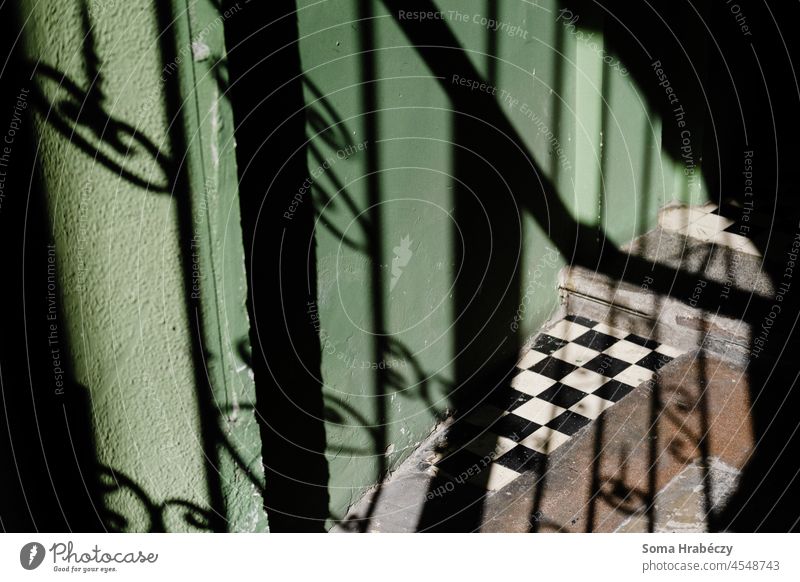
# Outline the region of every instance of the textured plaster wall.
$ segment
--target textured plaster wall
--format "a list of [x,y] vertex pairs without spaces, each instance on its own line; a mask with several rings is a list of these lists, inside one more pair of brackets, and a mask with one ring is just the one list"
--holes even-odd
[[[109,527],[133,531],[153,529],[188,531],[222,527],[237,530],[265,530],[266,520],[260,503],[260,443],[252,412],[253,384],[246,362],[247,326],[243,266],[229,113],[211,66],[224,56],[221,21],[210,3],[197,2],[189,13],[184,2],[70,0],[62,2],[23,2],[25,52],[31,63],[38,63],[34,80],[38,101],[35,128],[39,148],[37,154],[52,223],[53,245],[61,304],[55,325],[59,341],[69,348],[76,381],[90,395],[97,457],[106,494],[103,499]],[[193,357],[192,334],[199,330],[205,361]],[[220,466],[209,478],[208,455]],[[163,30],[168,14],[176,18],[172,30]],[[204,29],[200,44],[189,43]],[[191,107],[182,107],[177,98],[186,98]]]
[[[356,1],[336,0],[321,3],[299,0],[300,50],[309,89],[306,96],[311,175],[345,143],[362,144],[374,132],[375,143],[365,143],[378,167],[370,168],[366,149],[334,164],[315,178],[314,202],[322,218],[316,232],[319,315],[323,342],[323,374],[329,417],[326,427],[331,478],[331,512],[335,519],[378,478],[380,470],[396,467],[448,409],[456,370],[456,304],[452,285],[459,275],[454,240],[458,232],[453,213],[459,135],[444,73],[425,61],[382,2],[374,2],[366,14]],[[673,198],[700,200],[703,192],[688,190],[679,167],[661,152],[661,122],[649,109],[632,76],[620,73],[619,60],[604,63],[602,21],[585,13],[579,25],[568,29],[558,17],[561,4],[554,0],[531,2],[438,1],[435,5],[443,12],[458,11],[466,20],[444,19],[483,82],[497,89],[496,102],[575,219],[589,226],[603,227],[614,244],[621,244],[653,226],[657,210]],[[567,261],[547,236],[561,227],[558,221],[541,223],[522,211],[521,222],[494,227],[520,230],[522,253],[519,265],[519,307],[489,322],[514,344],[523,341],[546,321],[557,305],[556,276]],[[374,368],[376,317],[382,318],[395,358],[382,386]],[[377,257],[366,236],[374,200],[370,195],[369,170],[378,170],[380,234]],[[402,255],[404,237],[410,237],[410,259],[392,288],[393,259]],[[487,30],[480,18],[491,17],[527,32],[515,34]],[[381,280],[382,314],[374,314],[374,262]],[[535,196],[536,184],[516,195]],[[371,106],[381,111],[374,117],[365,114]],[[500,192],[481,192],[484,197],[501,196]],[[372,80],[364,68],[374,63]]]

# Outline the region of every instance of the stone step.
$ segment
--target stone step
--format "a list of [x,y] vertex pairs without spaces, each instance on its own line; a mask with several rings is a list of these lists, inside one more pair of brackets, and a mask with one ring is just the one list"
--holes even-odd
[[575,314],[629,330],[640,336],[657,339],[669,338],[671,344],[687,350],[702,346],[711,351],[738,362],[746,361],[751,334],[751,325],[735,317],[722,315],[711,309],[697,308],[694,297],[699,298],[707,286],[703,278],[697,277],[695,290],[680,298],[655,292],[648,287],[652,282],[649,275],[644,276],[640,285],[620,281],[614,277],[581,267],[572,267],[562,271],[559,284],[566,313]]
[[760,322],[781,293],[781,276],[786,268],[793,268],[800,242],[790,230],[782,226],[780,235],[768,227],[770,223],[763,218],[729,206],[722,209],[712,204],[695,207],[672,205],[661,210],[657,228],[635,239],[621,249],[621,257],[612,265],[595,270],[582,266],[567,267],[561,273],[559,284],[566,312],[622,326],[637,334],[662,340],[666,338],[673,344],[685,349],[703,348],[739,363],[746,363],[750,349],[751,332],[754,324]]

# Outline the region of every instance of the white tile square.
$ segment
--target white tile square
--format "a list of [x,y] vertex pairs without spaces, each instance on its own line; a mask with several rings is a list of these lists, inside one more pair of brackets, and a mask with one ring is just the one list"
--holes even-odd
[[709,213],[716,211],[718,209],[718,205],[715,203],[710,201],[698,206],[698,210],[702,212]]
[[496,463],[491,463],[475,475],[468,480],[475,485],[482,487],[490,491],[497,491],[517,478],[520,474],[514,471]]
[[585,368],[578,368],[563,378],[559,381],[563,384],[587,393],[593,392],[609,381],[609,378]]
[[681,232],[685,232],[688,226],[692,224],[705,219],[705,225],[708,226],[717,222],[712,219],[706,219],[707,216],[718,216],[709,214],[715,210],[717,205],[709,204],[697,207],[673,207],[663,209],[659,214],[659,224],[663,229]]
[[610,326],[604,323],[599,323],[601,324],[596,325],[593,329],[601,333],[620,339],[627,337],[629,334],[629,332],[617,329]]
[[661,211],[659,215],[659,225],[664,229],[672,231],[683,231],[691,221],[691,215],[688,208],[668,208]]
[[534,398],[513,410],[514,414],[541,425],[546,424],[565,411],[565,409],[542,399]]
[[706,242],[711,240],[716,235],[720,233],[720,230],[711,226],[693,223],[688,225],[686,229],[681,234]]
[[670,230],[682,230],[689,224],[696,222],[707,216],[717,208],[713,205],[704,205],[706,206],[692,207],[678,206],[665,208],[660,211],[659,216],[659,223],[661,227]]
[[535,396],[552,386],[556,381],[529,370],[523,370],[513,378],[510,384],[512,388],[529,395]]
[[613,378],[628,385],[635,387],[649,380],[654,376],[654,372],[639,366],[633,365],[617,375]]
[[583,416],[594,420],[605,410],[613,406],[613,403],[594,395],[591,394],[586,397],[568,409]]
[[566,320],[562,320],[544,332],[548,335],[568,341],[571,341],[587,332],[591,329],[577,323]]
[[546,358],[548,356],[546,354],[533,350],[528,350],[523,356],[517,364],[517,367],[521,369],[527,369],[531,367],[540,361]]
[[517,443],[505,437],[487,431],[470,441],[464,448],[482,457],[489,455],[493,459],[501,456],[516,446]]
[[587,347],[585,347],[575,343],[569,343],[552,354],[552,356],[564,361],[581,366],[599,355],[600,352]]
[[605,350],[603,353],[624,361],[630,363],[636,363],[646,356],[651,353],[651,349],[639,345],[625,340],[621,340],[616,343]]
[[547,455],[571,439],[569,436],[552,429],[543,426],[524,439],[519,444]]
[[735,249],[743,244],[747,239],[743,236],[736,233],[723,231],[716,234],[710,241],[711,242],[717,245]]
[[709,229],[715,232],[719,232],[723,231],[730,226],[734,224],[734,221],[728,218],[715,214],[706,214],[693,222],[694,225]]
[[683,354],[684,351],[674,347],[663,344],[655,349],[656,352],[670,357],[675,358]]

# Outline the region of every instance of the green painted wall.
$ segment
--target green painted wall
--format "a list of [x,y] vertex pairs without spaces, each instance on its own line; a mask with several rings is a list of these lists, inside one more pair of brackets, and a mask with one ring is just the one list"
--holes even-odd
[[[469,402],[465,392],[481,393],[484,372],[502,368],[557,308],[556,273],[572,259],[568,234],[579,225],[584,244],[622,243],[653,226],[657,210],[672,198],[695,202],[705,199],[700,181],[687,179],[686,166],[664,142],[664,120],[655,111],[653,86],[631,72],[610,39],[609,22],[598,9],[567,7],[554,0],[536,2],[438,1],[441,20],[421,24],[397,13],[406,8],[396,1],[299,0],[297,14],[306,98],[308,172],[317,220],[316,302],[322,345],[331,521],[335,520],[386,472],[397,466],[448,412]],[[55,332],[66,346],[77,385],[89,395],[108,526],[119,529],[266,531],[260,492],[264,485],[249,358],[247,309],[230,108],[225,96],[224,22],[236,12],[220,13],[213,2],[70,1],[44,6],[24,0],[26,58],[37,66],[34,87],[40,177],[48,196],[53,254],[61,303]],[[695,153],[701,150],[702,133],[693,133]]]
[[[583,224],[596,246],[601,227],[610,242],[618,246],[653,226],[658,209],[672,199],[700,201],[705,193],[688,188],[682,166],[661,148],[661,121],[624,61],[604,39],[605,21],[599,9],[565,12],[557,0],[534,2],[440,1],[407,8],[403,3],[299,0],[300,53],[306,80],[310,175],[316,176],[313,193],[317,214],[317,268],[326,404],[334,413],[326,426],[331,477],[331,512],[334,520],[387,470],[397,466],[455,403],[453,391],[492,350],[470,348],[467,365],[453,362],[465,340],[459,335],[459,303],[453,290],[459,279],[458,218],[459,182],[473,176],[459,147],[473,139],[464,134],[463,93],[492,93],[484,118],[516,133],[516,139],[552,183],[571,218]],[[500,352],[518,346],[547,320],[557,305],[556,276],[568,261],[551,237],[564,225],[555,210],[549,223],[537,182],[513,182],[520,214],[497,212],[510,223],[494,225],[515,234],[499,241],[521,242],[522,251],[512,294],[486,292],[504,282],[487,280],[482,289],[502,307],[487,316]],[[426,37],[448,46],[455,39],[467,63],[415,48]],[[423,23],[404,20],[397,10],[439,9],[440,20]],[[451,76],[471,66],[478,84],[473,92]],[[336,151],[354,143],[365,148],[337,161]],[[496,179],[497,190],[476,193],[487,201],[502,197],[502,181]],[[388,374],[375,373],[375,362],[392,362]],[[393,262],[400,259],[400,277],[392,287]],[[492,31],[483,18],[501,23]],[[515,252],[499,245],[495,252]],[[325,159],[335,162],[319,170]]]
[[90,398],[105,524],[109,529],[187,531],[207,530],[264,531],[267,526],[260,496],[262,474],[258,430],[252,411],[254,387],[246,361],[248,324],[245,306],[246,295],[229,106],[221,95],[224,78],[223,19],[211,3],[94,0],[39,3],[25,0],[21,7],[26,58],[34,67],[35,125],[38,145],[37,158],[50,216],[52,240],[33,243],[52,245],[60,307],[53,328],[77,382],[67,389],[85,390]]

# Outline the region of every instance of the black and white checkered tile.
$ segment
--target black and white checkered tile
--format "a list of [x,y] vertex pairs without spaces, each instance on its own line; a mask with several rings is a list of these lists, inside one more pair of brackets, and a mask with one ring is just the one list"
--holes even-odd
[[701,206],[687,207],[679,206],[663,208],[659,216],[659,225],[663,228],[701,241],[731,248],[737,251],[760,257],[765,238],[770,234],[769,221],[762,216],[750,212],[745,208],[740,208],[729,205],[718,206],[712,203],[707,203]]
[[659,369],[684,352],[678,349],[578,316],[568,316],[537,336],[517,366],[516,374],[508,386],[491,396],[490,402],[457,422],[447,433],[448,448],[435,463],[438,471],[490,490],[500,489],[528,470],[536,470],[547,455],[570,440],[574,435],[642,383],[651,379]]

